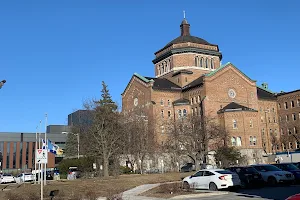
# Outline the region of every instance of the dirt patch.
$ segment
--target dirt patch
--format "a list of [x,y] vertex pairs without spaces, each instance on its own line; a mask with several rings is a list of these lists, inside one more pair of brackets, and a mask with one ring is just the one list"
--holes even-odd
[[147,191],[146,192],[141,194],[141,196],[153,197],[164,198],[170,198],[181,195],[197,194],[198,193],[193,190],[189,189],[183,189],[182,185],[183,186],[181,181],[178,182],[161,184],[160,186],[159,186]]
[[[192,173],[167,173],[163,174],[148,174],[142,175],[138,174],[126,175],[122,175],[118,177],[110,177],[106,179],[101,178],[87,179],[79,179],[71,181],[52,181],[48,183],[45,187],[44,193],[45,197],[49,197],[50,190],[59,190],[58,199],[63,199],[76,200],[82,198],[93,199],[92,196],[99,197],[101,196],[106,197],[110,197],[140,185],[146,184],[161,183],[167,182],[180,181],[184,177],[188,176]],[[19,200],[16,198],[8,198],[7,194],[11,196],[21,196],[22,193],[22,199],[34,199],[35,194],[39,195],[39,185],[28,184],[20,185],[9,186],[10,191],[0,191],[0,199],[7,200],[7,199],[14,200],[14,199]],[[91,198],[89,197],[86,196],[91,196]],[[26,195],[28,194],[32,196]]]

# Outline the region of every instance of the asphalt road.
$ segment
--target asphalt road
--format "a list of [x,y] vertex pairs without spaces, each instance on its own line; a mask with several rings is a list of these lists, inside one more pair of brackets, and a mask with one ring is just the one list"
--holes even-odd
[[[235,200],[233,199],[242,200],[246,200],[269,199],[280,200],[284,200],[288,197],[298,193],[300,193],[300,185],[291,185],[293,186],[263,187],[265,188],[255,189],[242,189],[235,193],[236,192],[230,192],[227,194],[215,196],[207,197],[202,197],[201,196],[201,200]],[[191,198],[188,200],[193,200],[200,199],[200,198]]]

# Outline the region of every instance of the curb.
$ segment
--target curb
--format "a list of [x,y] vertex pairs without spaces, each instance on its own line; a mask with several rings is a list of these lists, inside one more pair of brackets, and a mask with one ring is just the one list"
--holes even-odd
[[193,198],[204,197],[215,196],[228,194],[230,192],[204,192],[206,193],[198,194],[182,195],[176,196],[169,199],[180,199]]

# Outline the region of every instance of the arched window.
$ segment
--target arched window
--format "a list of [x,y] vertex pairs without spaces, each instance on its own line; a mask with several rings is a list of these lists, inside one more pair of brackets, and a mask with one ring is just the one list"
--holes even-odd
[[165,72],[167,72],[168,68],[167,62],[165,62]]
[[187,115],[187,110],[185,109],[183,109],[183,116],[186,117]]
[[200,67],[204,67],[204,61],[203,57],[201,57],[200,62]]
[[198,103],[200,103],[200,96],[198,96]]
[[300,107],[300,99],[298,99],[297,102],[297,106]]
[[235,137],[231,137],[231,140],[232,146],[236,146],[236,138]]
[[242,142],[241,137],[237,137],[237,141],[236,142],[237,146],[242,146]]
[[212,69],[216,68],[214,66],[214,60],[215,59],[211,58],[211,64],[210,62],[211,66],[211,70]]
[[182,111],[180,110],[178,110],[178,117],[181,118],[182,116]]
[[298,132],[296,127],[294,127],[294,134],[297,134]]
[[170,104],[170,100],[167,100],[168,104],[168,106],[172,105]]
[[199,115],[198,114],[198,111],[196,106],[195,108],[195,116]]
[[205,60],[205,68],[208,68],[209,64],[208,59],[207,57]]
[[236,129],[237,127],[237,122],[234,118],[233,123],[233,128]]
[[158,65],[157,70],[158,75],[160,75],[160,65],[159,67]]
[[295,107],[294,101],[291,101],[291,106],[292,108]]
[[161,74],[165,73],[164,72],[164,64],[162,64],[161,67]]
[[250,128],[253,128],[253,122],[251,118],[250,121]]
[[161,102],[160,102],[162,106],[164,105],[164,101],[165,100],[161,99]]

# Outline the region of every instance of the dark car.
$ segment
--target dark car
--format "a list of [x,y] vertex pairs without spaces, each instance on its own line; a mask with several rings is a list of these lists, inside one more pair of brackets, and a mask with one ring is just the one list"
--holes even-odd
[[246,166],[242,167],[230,167],[226,169],[229,170],[238,174],[239,178],[240,178],[242,187],[259,187],[263,186],[264,182],[260,174],[255,168],[249,166]]
[[300,169],[300,162],[294,162],[296,163],[291,163],[293,164]]
[[300,169],[295,165],[291,163],[280,163],[276,164],[272,164],[275,166],[285,171],[291,172],[294,175],[295,179],[296,182],[300,182]]
[[[46,176],[46,180],[53,180],[53,176],[52,173],[47,171]],[[44,173],[40,173],[40,175],[38,174],[37,172],[36,177],[36,181],[38,181],[39,177],[40,176],[43,176],[43,180],[44,178]]]
[[194,171],[194,164],[192,163],[186,163],[183,167],[182,165],[180,172],[189,172]]

